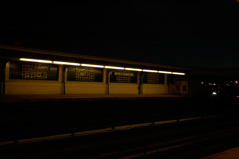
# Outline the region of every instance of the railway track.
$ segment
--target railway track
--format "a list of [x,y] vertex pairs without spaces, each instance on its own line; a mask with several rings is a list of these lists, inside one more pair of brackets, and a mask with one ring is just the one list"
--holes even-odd
[[147,158],[200,158],[222,150],[238,146],[239,142],[239,128],[237,120],[226,120],[215,118],[211,119],[204,119],[193,121],[188,121],[162,125],[146,127],[100,134],[84,136],[76,136],[63,139],[24,144],[16,144],[0,147],[1,158],[14,158],[27,159],[65,158],[69,159],[74,158],[99,159],[110,158],[108,159]]

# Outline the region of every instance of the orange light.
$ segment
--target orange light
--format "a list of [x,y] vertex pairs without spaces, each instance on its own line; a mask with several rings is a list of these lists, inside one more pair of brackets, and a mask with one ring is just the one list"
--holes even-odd
[[235,81],[235,84],[238,84],[238,81]]
[[24,61],[33,62],[46,63],[52,63],[52,61],[48,60],[32,59],[26,58],[20,58],[20,61]]

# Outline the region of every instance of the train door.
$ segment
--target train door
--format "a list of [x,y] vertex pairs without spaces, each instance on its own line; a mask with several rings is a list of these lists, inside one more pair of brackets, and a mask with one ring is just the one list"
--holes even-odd
[[189,83],[188,79],[175,79],[174,84],[175,85],[174,89],[175,87],[174,92],[176,94],[188,94],[188,87]]

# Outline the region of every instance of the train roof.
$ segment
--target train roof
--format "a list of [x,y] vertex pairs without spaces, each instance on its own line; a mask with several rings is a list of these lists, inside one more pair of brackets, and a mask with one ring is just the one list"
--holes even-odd
[[0,44],[0,50],[1,50],[0,54],[2,59],[12,59],[25,57],[26,58],[38,58],[54,60],[60,60],[72,62],[82,62],[87,63],[102,64],[113,65],[142,68],[143,67],[147,69],[147,68],[154,69],[154,68],[167,70],[187,71],[191,71],[191,69],[190,68],[174,66],[170,65],[166,65],[151,63],[140,62],[136,61],[126,60],[111,58],[103,57],[91,56],[82,54],[65,52],[59,51],[46,50],[40,49],[30,48],[19,46],[10,45]]

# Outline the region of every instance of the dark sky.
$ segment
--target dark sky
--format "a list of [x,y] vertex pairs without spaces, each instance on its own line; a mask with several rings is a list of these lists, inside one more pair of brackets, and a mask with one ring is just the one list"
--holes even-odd
[[95,3],[89,4],[38,4],[30,5],[1,3],[0,10],[0,42],[7,44],[17,44],[22,46],[71,52],[105,57],[109,57],[156,63],[194,67],[215,67],[232,68],[239,67],[239,3],[235,0],[225,0],[225,2],[211,2],[205,1],[185,3],[182,1],[172,1],[165,3],[135,2],[120,4]]

